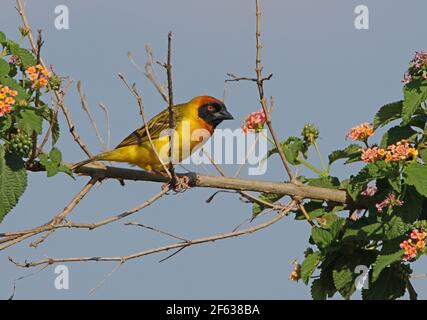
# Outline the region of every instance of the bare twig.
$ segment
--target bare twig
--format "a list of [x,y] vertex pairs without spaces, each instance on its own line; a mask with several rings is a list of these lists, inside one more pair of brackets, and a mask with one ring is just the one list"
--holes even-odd
[[101,108],[105,115],[106,121],[107,140],[107,149],[109,149],[111,145],[111,136],[110,121],[108,109],[106,105],[102,103],[100,103],[97,105]]
[[267,221],[251,227],[244,229],[230,232],[222,233],[215,235],[191,240],[188,242],[179,242],[131,254],[124,256],[102,257],[98,256],[82,257],[60,258],[50,258],[29,262],[17,262],[11,258],[9,258],[14,264],[20,267],[27,268],[34,267],[40,265],[50,265],[58,263],[99,261],[100,262],[112,261],[127,262],[127,261],[139,258],[156,253],[189,246],[231,238],[253,233],[263,229],[279,221],[289,213],[295,207],[295,201],[292,200],[286,207],[271,219]]
[[100,143],[101,147],[103,151],[107,150],[104,140],[101,135],[97,124],[90,110],[89,104],[88,104],[86,96],[83,91],[81,84],[81,83],[80,79],[77,83],[77,88],[80,98],[81,104],[83,109],[87,115],[91,124]]
[[189,240],[183,238],[172,234],[168,232],[162,230],[149,226],[144,225],[140,223],[134,222],[129,222],[124,225],[127,225],[138,226],[146,229],[151,230],[164,235],[174,238],[174,239],[186,242],[189,242]]
[[148,44],[144,46],[146,51],[147,56],[147,60],[145,66],[145,75],[147,79],[151,81],[163,99],[168,105],[169,102],[168,97],[166,93],[166,91],[162,83],[158,80],[154,67],[154,61],[153,56],[152,49]]
[[145,110],[143,101],[142,97],[138,92],[135,85],[131,86],[128,83],[122,74],[119,73],[118,76],[124,83],[126,86],[134,96],[136,99],[140,110],[140,114],[144,125],[146,129],[148,139],[151,147],[157,158],[161,164],[163,168],[170,178],[171,179],[172,179],[172,175],[169,170],[168,168],[161,158],[154,144],[150,134],[149,130],[145,116]]
[[174,168],[174,152],[175,120],[174,112],[173,93],[172,67],[171,59],[172,53],[172,32],[168,32],[168,39],[167,62],[163,66],[166,70],[167,75],[168,91],[168,100],[169,122],[169,132],[170,130],[169,139],[169,156],[170,160],[169,165],[169,171],[172,177],[171,180],[171,184],[174,185],[177,183],[177,179]]

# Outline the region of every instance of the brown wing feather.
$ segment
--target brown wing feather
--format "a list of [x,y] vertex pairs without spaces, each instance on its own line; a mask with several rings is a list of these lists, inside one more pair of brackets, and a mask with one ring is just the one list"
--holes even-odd
[[[167,108],[160,113],[151,119],[147,124],[151,139],[154,140],[159,138],[162,131],[169,129],[169,113]],[[146,128],[144,125],[133,132],[120,143],[115,149],[119,148],[132,145],[139,145],[149,141]],[[182,119],[183,115],[178,105],[177,107],[176,105],[174,114],[175,116],[175,124]]]

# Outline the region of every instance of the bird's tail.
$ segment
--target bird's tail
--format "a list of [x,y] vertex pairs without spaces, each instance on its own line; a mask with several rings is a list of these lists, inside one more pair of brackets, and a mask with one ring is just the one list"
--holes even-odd
[[106,161],[111,160],[115,160],[114,157],[116,149],[108,151],[99,154],[95,156],[82,161],[75,164],[70,168],[73,170],[75,170],[84,165],[91,163],[95,161],[106,160]]

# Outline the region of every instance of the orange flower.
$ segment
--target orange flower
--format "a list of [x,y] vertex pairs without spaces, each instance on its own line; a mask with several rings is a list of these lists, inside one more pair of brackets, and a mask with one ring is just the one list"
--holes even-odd
[[29,79],[32,81],[36,80],[38,78],[38,74],[34,73],[32,73],[29,75]]
[[366,149],[362,149],[362,153],[361,158],[364,162],[368,163],[372,163],[382,158],[385,153],[385,150],[381,148],[379,148],[375,146],[375,147],[368,148]]
[[46,78],[42,78],[38,80],[38,84],[42,87],[46,86],[48,84],[48,80]]
[[14,104],[15,103],[15,99],[11,97],[7,97],[4,101],[6,102],[4,103],[10,104]]
[[419,249],[421,249],[425,247],[425,241],[423,240],[419,240],[416,244],[416,248]]
[[350,131],[346,134],[346,138],[356,141],[356,140],[361,141],[366,141],[369,137],[373,135],[374,133],[373,127],[368,123],[363,123],[350,129]]
[[33,66],[31,66],[26,69],[27,73],[31,74],[36,72],[36,68]]
[[9,93],[10,96],[14,97],[18,95],[18,92],[15,90],[11,90]]

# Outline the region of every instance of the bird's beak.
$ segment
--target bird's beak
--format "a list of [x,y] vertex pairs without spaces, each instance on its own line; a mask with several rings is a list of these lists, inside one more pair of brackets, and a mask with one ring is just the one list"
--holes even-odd
[[216,114],[216,118],[219,120],[232,120],[235,118],[225,109],[222,110]]

